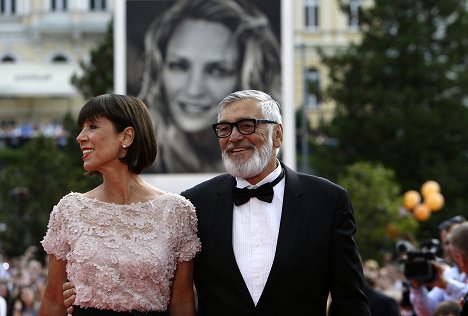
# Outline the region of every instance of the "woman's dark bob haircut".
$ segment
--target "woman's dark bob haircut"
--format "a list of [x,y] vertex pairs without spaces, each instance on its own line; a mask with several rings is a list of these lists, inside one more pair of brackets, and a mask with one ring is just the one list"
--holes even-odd
[[121,132],[128,127],[133,127],[135,133],[133,142],[128,148],[126,156],[120,159],[123,163],[128,165],[129,171],[139,174],[146,168],[153,164],[157,154],[157,144],[153,125],[146,105],[140,100],[131,96],[115,94],[104,94],[95,97],[88,101],[82,108],[79,113],[77,121],[78,125],[82,127],[86,121],[104,117],[112,122],[117,132]]

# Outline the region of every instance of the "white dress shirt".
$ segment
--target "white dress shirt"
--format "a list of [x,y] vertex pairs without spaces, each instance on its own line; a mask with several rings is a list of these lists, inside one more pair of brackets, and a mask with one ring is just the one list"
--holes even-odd
[[444,276],[447,281],[447,288],[443,289],[435,286],[429,291],[424,284],[417,288],[410,287],[410,299],[414,310],[418,316],[432,316],[434,313],[438,303],[448,300],[460,301],[468,290],[468,282],[466,274],[459,270],[457,266],[453,265],[450,269],[445,270]]
[[[233,249],[237,264],[253,300],[256,306],[264,288],[271,269],[275,254],[282,211],[285,182],[284,176],[280,182],[273,187],[274,193],[272,203],[265,202],[253,197],[246,203],[239,206],[234,205],[233,214]],[[276,169],[256,185],[252,186],[249,182],[241,178],[236,178],[237,182],[237,187],[241,188],[248,187],[254,188],[275,180],[281,173],[281,164]]]

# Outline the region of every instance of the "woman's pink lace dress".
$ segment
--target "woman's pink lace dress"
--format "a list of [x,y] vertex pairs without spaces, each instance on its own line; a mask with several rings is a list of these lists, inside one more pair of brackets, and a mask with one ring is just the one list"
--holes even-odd
[[55,255],[58,259],[67,261],[67,271],[68,279],[75,284],[77,293],[75,305],[118,311],[166,311],[170,296],[171,281],[178,262],[191,260],[201,248],[197,234],[197,221],[194,206],[182,196],[168,193],[147,202],[122,205],[103,202],[89,198],[79,193],[70,193],[62,198],[51,213],[47,232],[42,244],[47,253]]

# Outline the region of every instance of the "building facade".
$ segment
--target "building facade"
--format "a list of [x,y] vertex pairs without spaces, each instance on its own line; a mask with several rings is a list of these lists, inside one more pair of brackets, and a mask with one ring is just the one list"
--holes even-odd
[[[294,59],[295,87],[295,100],[296,108],[301,109],[308,119],[308,123],[312,129],[316,129],[322,121],[329,121],[333,117],[335,106],[333,102],[321,100],[320,95],[306,88],[311,87],[323,89],[331,84],[327,74],[327,69],[321,62],[318,53],[318,49],[322,49],[328,54],[332,54],[361,39],[359,24],[359,14],[362,8],[371,5],[371,0],[294,0],[294,25],[295,55]],[[344,12],[340,7],[340,2],[348,6]]]
[[[65,113],[70,112],[75,115],[85,101],[70,81],[71,76],[80,72],[79,61],[88,61],[90,51],[102,41],[113,12],[114,1],[110,0],[0,0],[0,122],[2,130],[23,124],[36,126],[61,121]],[[370,5],[371,0],[293,0],[294,58],[294,95],[296,108],[301,110],[305,114],[312,129],[317,128],[321,121],[329,121],[333,116],[335,106],[333,102],[321,100],[320,96],[307,87],[323,88],[330,84],[325,67],[321,62],[317,52],[319,48],[329,53],[339,50],[360,39],[359,24],[359,13],[361,8]],[[344,1],[348,6],[348,12],[343,12],[339,4]]]
[[81,108],[84,100],[70,81],[72,75],[80,73],[79,62],[89,60],[90,51],[102,41],[112,14],[113,1],[107,0],[0,0],[0,120],[2,136],[9,133],[26,133],[28,137],[32,133],[52,133],[67,112],[74,114]]

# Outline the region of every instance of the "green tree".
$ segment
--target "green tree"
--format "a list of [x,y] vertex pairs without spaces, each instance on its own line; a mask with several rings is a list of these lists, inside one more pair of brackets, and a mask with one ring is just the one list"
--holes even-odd
[[394,178],[394,171],[385,168],[381,165],[364,162],[357,162],[347,167],[342,175],[340,175],[337,182],[348,190],[353,206],[357,228],[355,239],[363,259],[373,258],[378,260],[382,263],[383,250],[393,249],[396,239],[411,237],[418,226],[418,222],[414,219],[412,215],[401,212],[401,203],[400,188]]
[[468,98],[468,37],[468,14],[465,1],[451,0],[444,1],[426,0],[407,1],[403,0],[376,0],[373,7],[362,11],[361,17],[362,41],[333,56],[322,54],[324,63],[328,66],[332,84],[325,94],[337,103],[336,118],[325,129],[327,136],[338,139],[338,145],[333,147],[316,146],[314,165],[318,172],[333,179],[348,165],[358,161],[380,162],[386,167],[395,171],[396,179],[403,191],[410,189],[418,190],[424,181],[431,179],[439,182],[447,202],[444,210],[432,216],[428,222],[422,223],[424,230],[434,229],[436,223],[449,216],[463,211],[468,208],[466,197],[468,182],[464,180],[468,171]]
[[39,242],[44,235],[47,225],[49,214],[54,204],[58,202],[60,196],[64,195],[68,189],[67,179],[69,178],[70,163],[64,154],[57,147],[51,138],[39,137],[31,140],[21,148],[14,150],[15,162],[11,163],[0,172],[1,202],[1,218],[7,229],[2,234],[2,250],[8,255],[19,255],[30,245],[39,246]]
[[113,69],[114,65],[113,48],[113,25],[112,20],[108,25],[104,40],[94,49],[90,53],[90,62],[80,61],[80,66],[83,73],[73,75],[71,81],[87,99],[95,96],[113,91]]
[[45,234],[50,213],[53,207],[62,196],[72,191],[81,192],[86,191],[100,182],[100,177],[84,177],[82,167],[81,154],[70,132],[65,148],[59,147],[54,139],[41,136],[30,140],[20,148],[0,150],[0,160],[4,166],[0,171],[0,224],[0,251],[7,256],[17,256],[23,253],[28,246],[33,245],[42,250],[40,242]]

